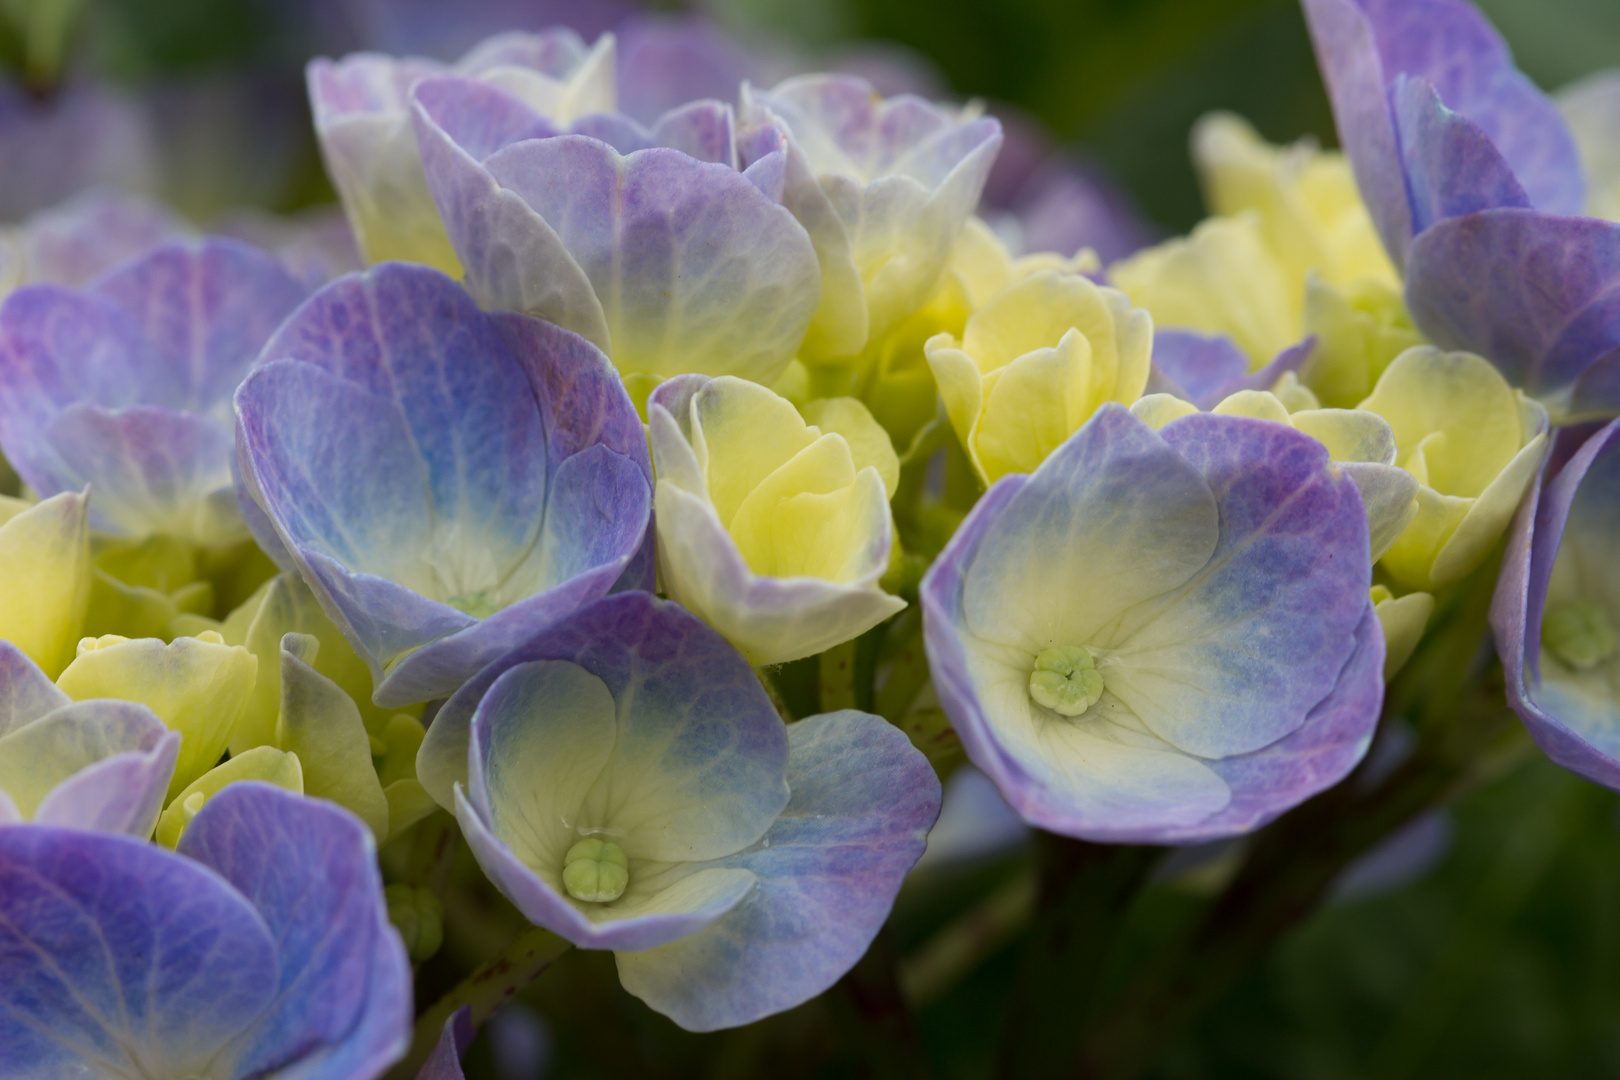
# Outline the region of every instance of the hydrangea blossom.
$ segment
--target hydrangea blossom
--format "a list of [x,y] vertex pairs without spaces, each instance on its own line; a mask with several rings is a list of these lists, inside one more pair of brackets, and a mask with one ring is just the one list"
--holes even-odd
[[326,611],[371,669],[376,703],[391,708],[445,696],[474,672],[551,620],[609,589],[639,553],[651,503],[650,469],[642,428],[628,396],[605,357],[577,335],[519,314],[484,315],[454,282],[428,267],[385,264],[327,285],[289,318],[264,349],[262,362],[235,396],[243,481],[264,517]]
[[898,730],[875,716],[843,710],[784,725],[746,662],[717,635],[680,608],[638,592],[602,599],[512,652],[463,687],[440,715],[470,716],[466,786],[456,783],[455,809],[470,846],[488,875],[527,917],[583,947],[614,950],[625,988],[691,1031],[736,1026],[797,1004],[827,988],[859,958],[886,916],[902,878],[919,856],[940,804],[940,784],[925,760]]
[[614,38],[606,34],[589,49],[572,30],[557,29],[538,34],[515,32],[496,35],[477,45],[452,67],[421,58],[400,59],[376,53],[357,53],[336,62],[323,58],[311,62],[306,73],[316,128],[327,170],[340,195],[363,255],[371,262],[406,258],[458,274],[460,267],[435,210],[418,155],[410,110],[410,88],[421,77],[452,72],[485,81],[515,94],[546,116],[565,123],[577,116],[614,108]]
[[181,739],[144,705],[112,700],[73,701],[15,646],[0,639],[0,824],[27,821],[64,827],[122,833],[141,839],[151,835],[174,769]]
[[1012,284],[984,303],[967,319],[961,341],[946,333],[928,340],[924,349],[954,430],[985,484],[1011,472],[1030,472],[1106,401],[1128,405],[1141,395],[1148,381],[1153,334],[1152,318],[1116,289],[1099,287],[1085,277],[1046,270]]
[[473,294],[483,306],[529,312],[580,333],[606,352],[622,372],[661,378],[685,372],[738,375],[770,384],[800,347],[820,294],[815,252],[805,231],[781,205],[785,151],[770,145],[741,171],[732,109],[717,101],[698,101],[666,113],[647,127],[616,113],[585,117],[571,125],[547,116],[500,88],[466,78],[439,77],[422,81],[413,92],[418,136],[430,186]]
[[805,360],[847,358],[927,301],[962,229],[976,205],[1002,139],[997,120],[936,106],[908,93],[884,101],[866,81],[853,76],[813,75],[792,78],[767,92],[745,88],[742,99],[743,163],[750,166],[786,146],[781,198],[808,231],[820,263],[821,300],[800,354]]
[[1366,517],[1354,484],[1331,467],[1324,447],[1284,425],[1242,417],[1203,414],[1183,417],[1156,434],[1116,405],[1106,405],[1032,474],[1007,476],[985,494],[922,582],[927,650],[940,698],[970,757],[1031,824],[1068,835],[1110,842],[1186,843],[1250,831],[1342,777],[1367,750],[1382,699],[1384,642],[1369,596],[1370,566]]
[[0,826],[0,954],[7,956],[7,977],[0,986],[0,1076],[13,1077],[92,1075],[259,1077],[296,1076],[312,1080],[372,1080],[404,1052],[410,1029],[410,967],[399,937],[388,924],[371,841],[361,825],[341,810],[254,783],[225,791],[196,815],[177,854],[134,838],[39,825]]
[[1620,569],[1613,554],[1620,525],[1620,420],[1598,429],[1574,428],[1561,432],[1553,461],[1521,507],[1510,537],[1492,609],[1492,623],[1507,679],[1509,701],[1547,756],[1570,770],[1613,789],[1620,786],[1620,603]]
[[7,297],[0,312],[0,445],[17,473],[42,496],[94,486],[89,518],[96,529],[134,540],[161,534],[206,547],[222,548],[245,538],[232,476],[231,395],[277,324],[304,298],[305,290],[272,256],[235,241],[214,239],[197,242],[170,242],[102,276],[82,291],[44,284],[22,288]]
[[665,382],[648,399],[649,429],[658,473],[656,515],[661,576],[667,593],[718,630],[755,664],[768,665],[809,656],[859,635],[904,607],[904,602],[880,589],[879,580],[889,566],[894,538],[888,499],[900,471],[892,447],[859,403],[846,400],[846,407],[871,426],[864,439],[847,417],[839,431],[836,416],[817,416],[828,428],[806,423],[790,403],[762,387],[735,378],[709,379],[694,374]]

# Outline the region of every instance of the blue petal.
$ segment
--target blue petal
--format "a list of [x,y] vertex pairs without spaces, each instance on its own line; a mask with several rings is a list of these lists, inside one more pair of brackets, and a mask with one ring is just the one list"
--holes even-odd
[[138,839],[38,826],[0,827],[0,968],[0,1077],[28,1080],[44,1076],[91,1075],[181,1076],[206,1074],[217,1055],[229,1060],[229,1044],[260,1015],[275,993],[276,949],[270,930],[250,903],[205,867]]
[[[329,1054],[358,1040],[361,1059],[380,1065],[404,1052],[410,1033],[410,972],[404,947],[389,924],[370,833],[358,818],[331,804],[295,795],[266,784],[245,782],[228,786],[205,805],[183,835],[178,851],[221,873],[257,910],[277,944],[278,973],[267,980],[267,1010],[240,1046],[239,1075],[254,1075],[300,1061],[317,1048]],[[337,1078],[375,1073],[324,1068],[306,1075]]]
[[844,711],[809,718],[789,726],[788,778],[791,800],[764,839],[748,850],[718,862],[750,870],[758,880],[754,895],[707,929],[651,950],[616,954],[624,987],[688,1030],[705,1031],[741,1025],[800,1004],[828,988],[860,958],[887,917],[904,876],[921,855],[940,806],[941,786],[930,765],[897,728],[869,714]]

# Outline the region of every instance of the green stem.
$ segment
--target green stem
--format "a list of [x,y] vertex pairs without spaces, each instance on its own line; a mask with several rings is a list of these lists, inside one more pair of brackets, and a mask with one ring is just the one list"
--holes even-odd
[[415,826],[406,868],[402,879],[403,883],[428,889],[436,896],[442,898],[451,872],[455,855],[459,848],[460,832],[454,818],[447,811],[437,810]]
[[1067,1076],[1079,1050],[1080,1018],[1102,982],[1103,969],[1130,904],[1160,853],[1158,848],[1094,844],[1040,832],[1035,836],[1038,882],[1034,923],[1026,943],[1021,975],[1013,991],[997,1063],[997,1076],[1020,1080]]
[[446,1021],[463,1006],[470,1007],[472,1024],[476,1029],[488,1020],[501,1005],[526,987],[571,947],[570,943],[544,928],[530,926],[417,1018],[410,1050],[389,1074],[389,1080],[412,1080],[439,1040]]

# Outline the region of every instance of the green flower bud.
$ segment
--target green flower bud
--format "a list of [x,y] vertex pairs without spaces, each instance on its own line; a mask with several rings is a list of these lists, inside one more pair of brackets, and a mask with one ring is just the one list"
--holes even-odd
[[563,881],[568,894],[575,899],[586,902],[608,902],[616,899],[624,893],[629,878],[627,856],[617,844],[592,837],[576,842],[566,853]]

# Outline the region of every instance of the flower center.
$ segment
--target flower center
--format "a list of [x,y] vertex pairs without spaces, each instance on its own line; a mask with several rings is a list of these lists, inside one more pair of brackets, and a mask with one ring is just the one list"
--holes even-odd
[[1589,669],[1613,656],[1620,648],[1620,636],[1605,611],[1596,603],[1587,599],[1577,599],[1550,606],[1543,617],[1542,644],[1567,666],[1579,670]]
[[565,888],[572,898],[585,902],[606,902],[614,900],[624,893],[629,878],[626,855],[617,844],[590,836],[574,844],[565,855],[565,865],[562,876]]
[[477,590],[450,597],[445,603],[477,619],[486,619],[501,610],[501,606],[490,590]]
[[1094,658],[1084,646],[1063,646],[1044,650],[1038,655],[1029,682],[1029,694],[1035,702],[1061,715],[1069,717],[1079,716],[1098,701],[1104,689],[1103,675],[1096,670]]

